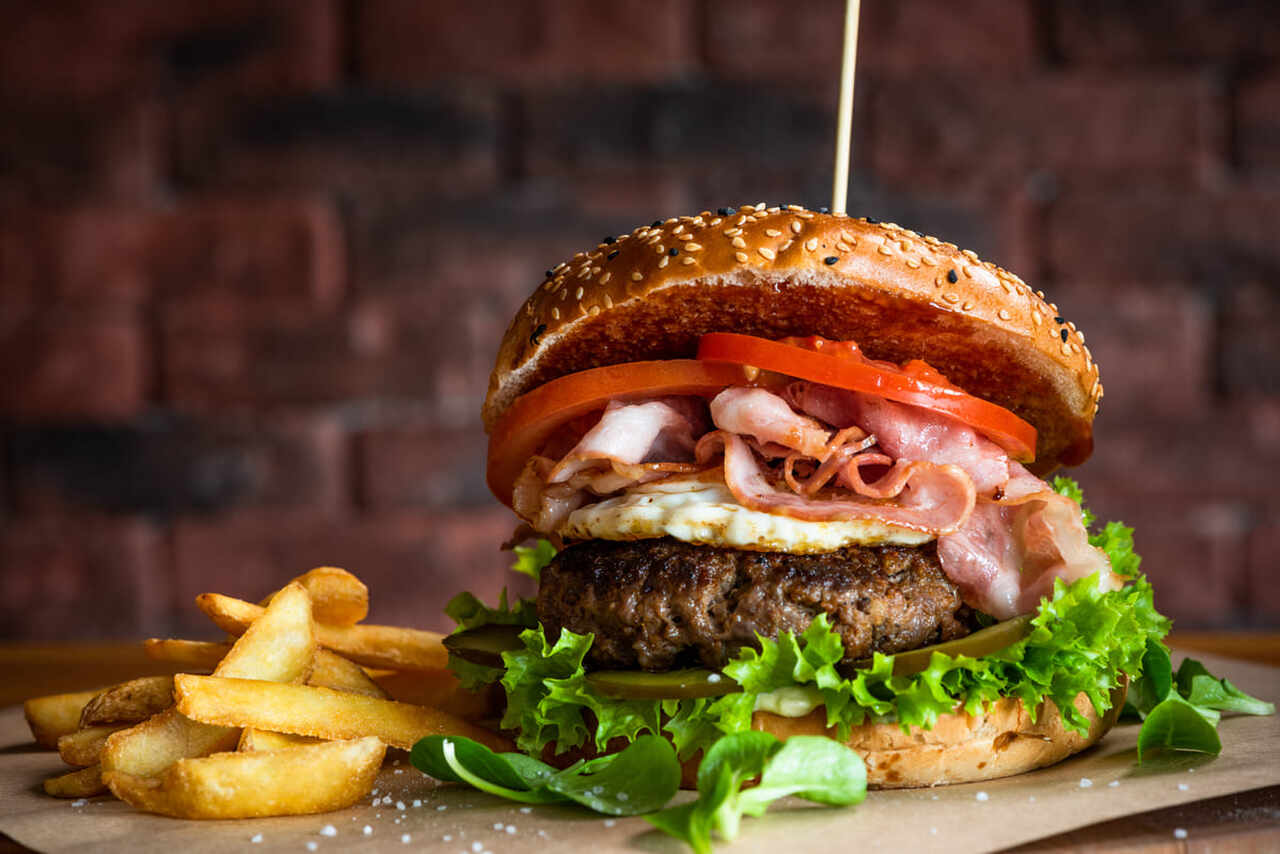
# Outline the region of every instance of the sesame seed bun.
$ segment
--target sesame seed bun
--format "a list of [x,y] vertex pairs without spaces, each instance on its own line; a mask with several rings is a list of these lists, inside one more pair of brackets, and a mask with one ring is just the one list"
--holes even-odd
[[954,245],[890,224],[763,204],[665,220],[604,243],[557,266],[518,312],[503,338],[482,413],[489,431],[518,396],[559,376],[594,367],[639,360],[692,357],[701,334],[729,330],[771,338],[814,335],[858,342],[868,357],[899,362],[922,358],[970,393],[1008,408],[1038,428],[1036,473],[1083,462],[1092,451],[1092,423],[1102,392],[1097,366],[1074,325],[1016,276]]

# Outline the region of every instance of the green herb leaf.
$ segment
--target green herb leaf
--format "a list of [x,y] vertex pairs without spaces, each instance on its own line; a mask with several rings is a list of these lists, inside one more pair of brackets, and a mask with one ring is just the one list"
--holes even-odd
[[859,755],[841,743],[822,736],[792,736],[769,760],[757,787],[744,791],[739,799],[744,813],[755,816],[762,814],[767,804],[784,796],[794,796],[829,806],[846,806],[860,803],[866,798],[866,775],[865,764]]
[[[510,761],[511,754],[497,754],[486,747],[466,738],[450,736],[429,736],[418,741],[411,750],[410,759],[415,768],[437,779],[450,782],[465,782],[483,791],[508,799],[530,804],[558,802],[565,799],[562,795],[529,786],[528,762],[537,762],[527,757],[519,756],[517,766]],[[555,770],[546,765],[548,776]]]
[[1141,677],[1134,680],[1131,687],[1131,700],[1139,716],[1146,715],[1169,696],[1174,686],[1171,659],[1168,648],[1158,640],[1150,639],[1143,656]]
[[1165,749],[1183,750],[1215,754],[1221,753],[1221,743],[1215,728],[1215,722],[1206,718],[1199,709],[1177,695],[1173,694],[1153,708],[1147,715],[1139,734],[1137,748],[1139,762],[1153,751]]
[[514,548],[515,559],[511,567],[513,571],[530,576],[536,581],[540,581],[540,574],[543,568],[550,563],[557,553],[555,548],[547,539],[538,539],[534,546],[518,546]]
[[1275,713],[1275,705],[1243,693],[1228,680],[1215,678],[1198,660],[1188,658],[1183,660],[1177,672],[1177,690],[1189,702],[1199,707],[1251,715],[1270,715]]
[[621,752],[604,756],[557,774],[546,781],[547,788],[595,811],[611,815],[636,815],[661,809],[678,791],[681,778],[681,768],[672,745],[661,736],[645,735],[638,738]]

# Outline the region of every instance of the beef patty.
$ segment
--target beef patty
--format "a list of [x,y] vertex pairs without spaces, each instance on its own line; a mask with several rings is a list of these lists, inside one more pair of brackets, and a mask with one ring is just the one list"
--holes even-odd
[[782,631],[801,632],[823,611],[843,640],[847,663],[875,652],[894,653],[964,636],[973,628],[972,615],[940,568],[934,543],[913,547],[892,546],[850,547],[831,553],[801,555],[697,546],[667,538],[636,541],[591,541],[564,548],[542,572],[537,604],[540,621],[557,636],[561,628],[596,635],[587,660],[595,668],[666,670],[681,666],[721,667],[744,646],[755,645],[755,633],[772,638]]

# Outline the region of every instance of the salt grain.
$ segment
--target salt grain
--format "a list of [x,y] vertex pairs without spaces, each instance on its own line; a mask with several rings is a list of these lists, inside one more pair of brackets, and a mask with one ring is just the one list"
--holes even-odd
[[439,811],[444,811],[447,809],[447,805],[443,804],[439,805],[437,805],[436,810]]
[[519,812],[526,815],[532,813],[532,808],[527,806],[519,808]]
[[984,802],[989,800],[989,796],[987,792],[983,791],[979,791],[975,796],[976,800]]
[[504,826],[502,822],[498,822],[493,825],[493,829],[496,830],[501,831]]
[[418,808],[422,806],[422,802],[421,799],[415,799],[412,801],[412,805],[414,808]]
[[616,825],[616,820],[612,819],[604,820],[604,827],[610,828]]
[[82,807],[88,804],[87,799],[77,799],[71,803],[71,807]]
[[1114,788],[1120,785],[1120,780],[1114,780],[1108,783],[1108,787]]
[[453,838],[451,834],[447,834],[442,837],[442,841],[447,842],[451,842]]
[[1188,834],[1187,830],[1180,828],[1176,828],[1173,832],[1174,837],[1177,839],[1182,840],[1187,838]]
[[1093,785],[1093,781],[1088,778],[1081,778],[1079,782],[1080,788],[1088,788]]
[[250,842],[256,844],[260,843],[264,840],[263,834],[259,833],[250,838]]
[[410,843],[411,839],[411,835],[405,832],[400,838],[402,843],[406,844]]
[[307,841],[306,846],[307,850],[312,851],[316,851],[318,848],[318,844],[313,841]]
[[367,836],[371,836],[373,832],[373,828],[367,824],[362,828],[363,835]]
[[1177,787],[1179,791],[1185,791],[1189,790],[1189,785],[1184,783],[1179,783]]
[[395,805],[397,810],[402,811],[406,809],[406,804],[402,801],[397,801]]
[[509,825],[505,828],[505,832],[510,835],[515,835],[517,831],[516,827],[513,825]]
[[478,854],[483,850],[483,844],[477,841],[472,844],[472,851]]
[[337,830],[332,824],[326,825],[320,829],[319,834],[326,837],[333,837],[337,835]]

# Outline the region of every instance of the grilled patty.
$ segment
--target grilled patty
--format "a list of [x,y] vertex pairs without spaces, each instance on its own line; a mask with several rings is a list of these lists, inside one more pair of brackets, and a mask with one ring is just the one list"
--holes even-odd
[[972,615],[940,568],[934,543],[913,547],[892,546],[852,547],[825,554],[758,552],[690,545],[670,538],[620,542],[597,540],[566,547],[542,572],[538,600],[538,615],[547,629],[596,634],[587,660],[593,667],[661,671],[683,666],[721,667],[744,646],[755,645],[755,634],[773,638],[781,631],[801,632],[824,611],[844,642],[846,663],[869,656],[874,651],[894,653],[964,636],[973,629]]

